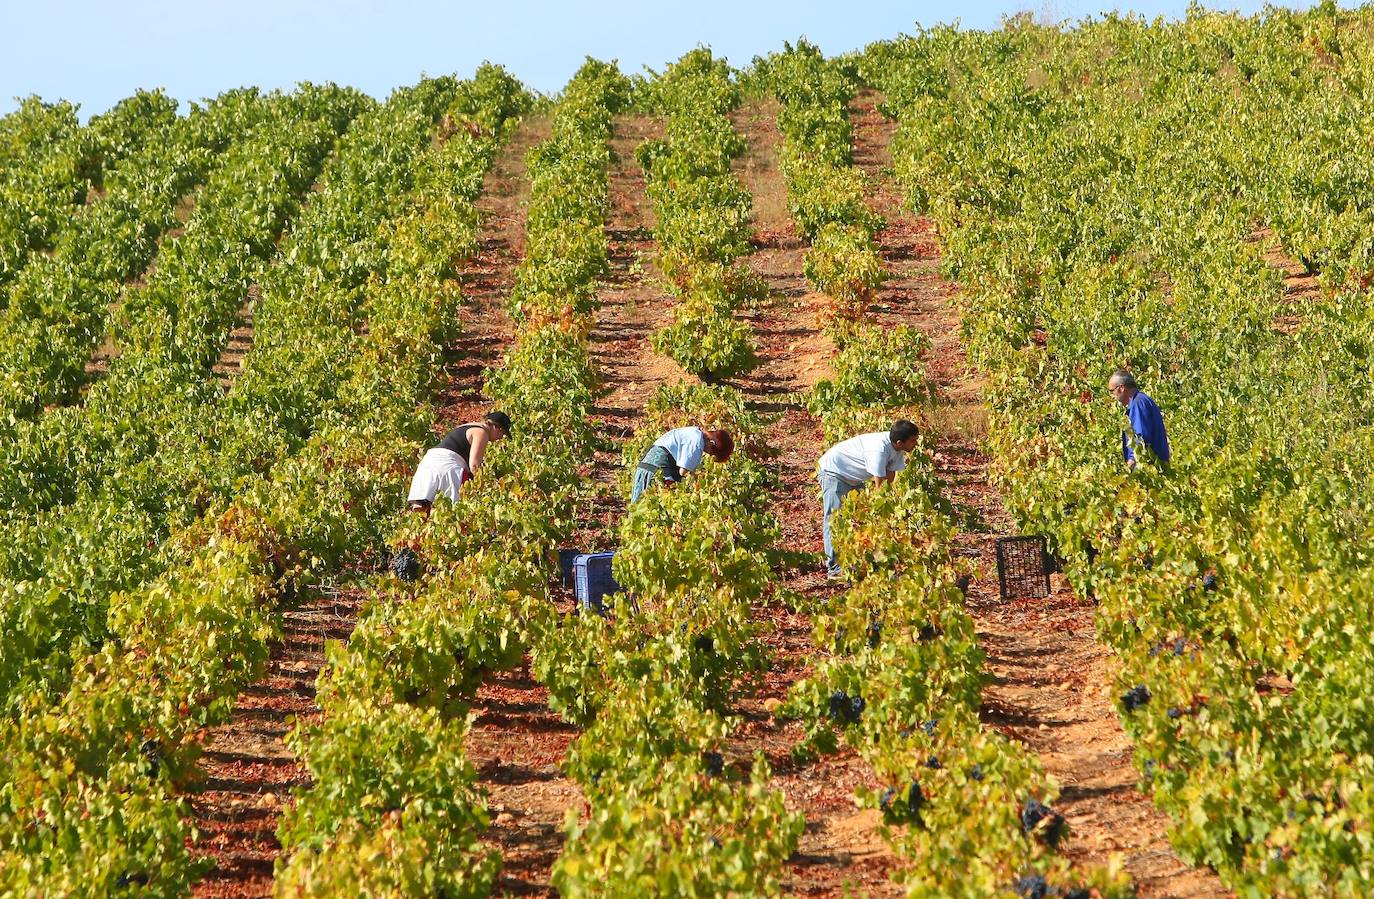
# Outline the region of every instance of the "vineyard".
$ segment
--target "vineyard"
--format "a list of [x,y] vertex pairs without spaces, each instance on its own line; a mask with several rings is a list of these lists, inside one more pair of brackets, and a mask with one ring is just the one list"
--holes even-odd
[[[931,28],[829,59],[805,39],[743,64],[701,48],[643,74],[589,58],[557,94],[536,95],[500,66],[421,81],[382,100],[332,84],[230,91],[185,110],[161,92],[141,92],[82,124],[72,104],[26,99],[0,129],[0,896],[874,896],[1099,899],[1133,896],[1364,896],[1374,892],[1374,580],[1364,539],[1374,533],[1374,436],[1361,411],[1374,340],[1374,8],[1241,15],[1192,10],[1176,23],[1113,15],[1058,28],[1016,16],[994,32]],[[921,439],[891,483],[851,493],[832,522],[842,581],[825,574],[816,460],[838,440],[914,420]],[[446,431],[495,407],[515,424],[455,502],[407,513],[406,491],[418,460]],[[634,467],[663,432],[687,425],[730,430],[737,452],[627,506]],[[1125,415],[1105,387],[1123,367],[1160,403],[1174,458],[1122,460]],[[1043,534],[1057,566],[1047,598],[1002,598],[993,543],[1013,534]],[[600,615],[577,603],[559,568],[566,550],[614,552],[615,592]]]

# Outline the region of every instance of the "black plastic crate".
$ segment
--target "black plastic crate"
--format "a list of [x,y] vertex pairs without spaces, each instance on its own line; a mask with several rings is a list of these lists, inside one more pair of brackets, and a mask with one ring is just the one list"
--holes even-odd
[[1050,593],[1050,573],[1053,569],[1053,564],[1048,552],[1045,536],[1039,535],[1000,538],[996,542],[996,556],[1001,599],[1047,597]]

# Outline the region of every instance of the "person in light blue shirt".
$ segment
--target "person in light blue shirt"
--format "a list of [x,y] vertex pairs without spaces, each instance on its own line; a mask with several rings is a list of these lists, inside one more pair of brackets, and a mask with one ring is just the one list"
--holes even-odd
[[858,435],[834,445],[819,460],[817,474],[822,496],[823,528],[823,542],[826,558],[827,579],[844,581],[845,575],[838,563],[832,537],[831,516],[840,509],[845,496],[854,490],[861,489],[869,482],[890,483],[898,472],[906,467],[906,454],[914,451],[919,439],[918,427],[910,420],[900,419],[895,422],[887,432],[875,432]]
[[631,504],[637,501],[658,477],[668,484],[676,484],[685,474],[699,469],[706,454],[722,464],[728,460],[734,449],[732,434],[723,430],[706,431],[700,427],[690,426],[672,430],[659,437],[637,466],[632,484]]
[[1109,379],[1108,388],[1113,397],[1126,409],[1133,434],[1122,431],[1122,449],[1124,459],[1132,469],[1137,465],[1136,448],[1145,447],[1152,452],[1162,467],[1168,468],[1171,455],[1167,433],[1160,409],[1148,395],[1139,390],[1133,375],[1128,370],[1118,369]]

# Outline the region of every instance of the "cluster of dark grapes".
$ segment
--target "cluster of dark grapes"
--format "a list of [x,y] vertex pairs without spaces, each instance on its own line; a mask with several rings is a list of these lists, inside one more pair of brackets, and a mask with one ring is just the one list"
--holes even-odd
[[421,566],[417,554],[411,548],[401,548],[391,553],[388,559],[387,567],[390,572],[403,581],[410,582],[417,580],[421,573]]
[[1025,803],[1020,816],[1023,832],[1029,835],[1033,834],[1040,838],[1051,848],[1055,848],[1067,833],[1067,826],[1064,817],[1037,799],[1031,798]]
[[702,753],[702,761],[703,767],[707,775],[713,777],[719,777],[724,771],[725,764],[722,754],[716,751],[706,751]]
[[918,632],[919,639],[924,641],[928,640],[932,640],[940,636],[941,632],[939,628],[933,624],[928,623],[921,626]]
[[147,739],[140,746],[139,752],[148,769],[148,776],[153,779],[157,778],[161,770],[163,761],[162,752],[162,745],[159,739]]
[[1186,653],[1188,646],[1188,642],[1186,637],[1178,637],[1171,645],[1166,641],[1160,641],[1155,643],[1150,649],[1148,653],[1149,657],[1155,657],[1163,653],[1168,647],[1175,656],[1181,656]]
[[829,716],[837,723],[843,725],[857,724],[860,720],[866,705],[865,700],[857,694],[851,697],[845,690],[835,690],[829,698]]
[[905,823],[921,825],[921,809],[926,805],[926,797],[919,781],[913,779],[904,796],[899,796],[897,788],[887,787],[880,798],[880,806],[885,822],[892,824]]
[[879,619],[875,618],[869,622],[866,632],[868,648],[875,649],[879,644],[881,636],[882,627]]
[[1088,899],[1092,895],[1087,889],[1079,888],[1064,888],[1052,887],[1041,874],[1029,874],[1023,876],[1012,885],[1012,889],[1020,899],[1050,899],[1050,897],[1060,897],[1060,899]]
[[1121,703],[1127,712],[1132,712],[1148,703],[1151,697],[1151,693],[1145,685],[1141,684],[1134,687],[1121,696]]

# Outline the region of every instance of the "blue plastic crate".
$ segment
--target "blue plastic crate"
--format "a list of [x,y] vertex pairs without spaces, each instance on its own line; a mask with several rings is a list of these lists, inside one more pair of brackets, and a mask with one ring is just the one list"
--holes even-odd
[[577,604],[580,609],[587,609],[603,615],[607,610],[604,598],[618,592],[619,588],[612,575],[613,552],[578,554],[573,562]]
[[558,561],[561,585],[565,587],[571,587],[575,586],[574,565],[575,559],[580,553],[577,549],[558,548]]

